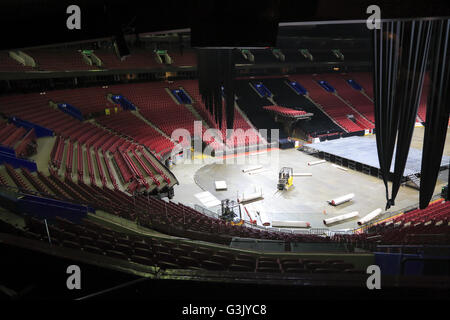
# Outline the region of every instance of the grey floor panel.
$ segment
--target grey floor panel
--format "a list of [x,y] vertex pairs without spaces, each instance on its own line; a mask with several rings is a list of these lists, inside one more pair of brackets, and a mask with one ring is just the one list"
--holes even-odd
[[[363,137],[351,137],[322,142],[310,145],[311,148],[331,154],[377,168],[380,168],[377,152],[376,140]],[[421,167],[422,151],[414,148],[410,148],[404,174],[404,176],[421,172]],[[441,163],[444,167],[449,165],[450,157],[444,155]],[[395,151],[394,154],[394,158],[391,167],[391,172],[394,172],[395,160]]]

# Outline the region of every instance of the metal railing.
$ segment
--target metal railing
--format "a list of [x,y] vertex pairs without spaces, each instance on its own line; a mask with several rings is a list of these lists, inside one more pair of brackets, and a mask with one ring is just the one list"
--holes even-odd
[[[327,228],[310,228],[306,229],[290,228],[278,228],[262,226],[255,224],[250,223],[249,221],[243,220],[243,225],[250,228],[262,231],[276,232],[290,234],[320,235],[323,235],[331,237],[335,234],[351,234],[355,233],[355,229],[352,229],[344,231],[334,231]],[[220,219],[220,214],[214,212],[201,206],[202,205],[195,204],[194,209],[207,216],[213,218]]]
[[208,209],[202,207],[202,206],[195,204],[194,207],[194,209],[205,215],[209,217],[218,219],[220,218],[219,214],[216,213]]
[[[415,210],[419,208],[419,204],[415,204],[395,211],[389,212],[384,213],[382,217],[375,220],[359,228],[356,228],[355,231],[358,230],[362,230],[363,232],[367,232],[368,230],[381,222],[400,214],[409,212],[410,211]],[[432,197],[431,201],[433,201],[437,200],[441,198],[441,194],[437,194]]]

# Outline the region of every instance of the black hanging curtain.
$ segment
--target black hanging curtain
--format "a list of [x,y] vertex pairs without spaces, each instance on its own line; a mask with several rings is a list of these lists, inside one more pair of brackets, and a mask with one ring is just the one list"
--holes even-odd
[[[222,129],[223,111],[225,110],[226,127],[232,130],[234,121],[234,106],[235,88],[234,84],[235,74],[235,67],[233,59],[233,53],[231,49],[198,49],[198,60],[199,90],[203,101],[208,111],[213,115],[216,122]],[[225,100],[225,108],[224,107],[222,96]],[[222,94],[222,86],[223,88],[223,96]]]
[[423,209],[427,207],[432,197],[438,176],[445,143],[450,107],[450,54],[449,50],[450,24],[450,20],[439,20],[434,22],[433,30],[432,43],[430,51],[430,85],[427,106],[421,170],[420,199],[420,208]]
[[[375,29],[373,38],[374,50],[374,70],[373,74],[376,136],[379,162],[386,190],[386,210],[395,204],[395,199],[398,192],[405,167],[413,131],[422,88],[430,42],[432,21],[391,21],[381,23],[381,29]],[[389,173],[395,148],[395,164],[393,174]],[[390,197],[388,183],[390,177],[392,181],[392,192]]]

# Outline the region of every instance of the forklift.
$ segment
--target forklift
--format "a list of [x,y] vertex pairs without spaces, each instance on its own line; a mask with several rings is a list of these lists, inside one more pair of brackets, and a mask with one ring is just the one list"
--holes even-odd
[[279,177],[277,186],[278,190],[288,190],[292,187],[293,183],[293,169],[290,167],[284,167],[280,169],[279,173]]

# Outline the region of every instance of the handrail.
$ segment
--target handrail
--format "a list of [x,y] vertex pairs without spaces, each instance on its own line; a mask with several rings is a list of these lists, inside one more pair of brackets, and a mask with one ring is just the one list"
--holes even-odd
[[[392,217],[403,213],[403,214],[413,210],[415,210],[419,208],[419,204],[415,204],[402,209],[397,210],[392,212],[385,213],[384,212],[383,217],[371,222],[370,224],[367,224],[359,228],[356,228],[355,231],[357,230],[361,230],[365,231],[385,220],[389,219]],[[432,197],[431,201],[433,201],[437,200],[441,198],[441,194],[437,194]]]
[[[298,234],[320,235],[324,234],[330,237],[334,233],[344,233],[344,231],[332,231],[326,228],[313,228],[296,230],[292,229],[276,228],[270,227],[270,228],[258,225],[253,224],[248,221],[244,220],[244,226],[265,231],[273,231],[292,234],[300,233]],[[199,205],[195,204],[194,209],[208,216],[218,219],[220,219],[220,215],[216,213]]]

